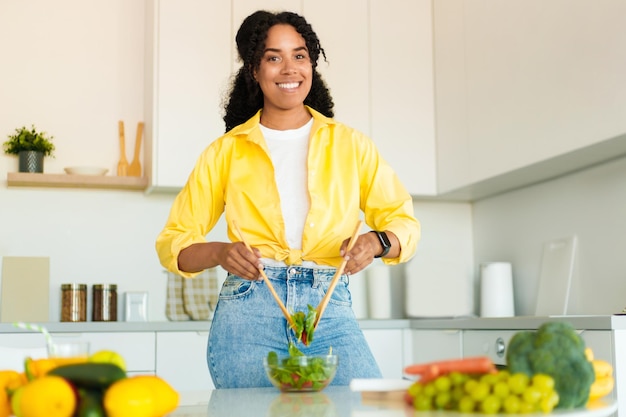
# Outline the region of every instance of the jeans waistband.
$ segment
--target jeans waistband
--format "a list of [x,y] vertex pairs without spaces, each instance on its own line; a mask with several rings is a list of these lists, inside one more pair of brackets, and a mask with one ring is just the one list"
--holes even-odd
[[261,262],[262,262],[264,266],[273,267],[288,267],[292,266],[295,267],[299,267],[311,269],[336,269],[335,267],[324,265],[319,265],[312,261],[304,261],[299,265],[289,265],[282,261],[278,261],[273,259],[267,258],[261,258]]

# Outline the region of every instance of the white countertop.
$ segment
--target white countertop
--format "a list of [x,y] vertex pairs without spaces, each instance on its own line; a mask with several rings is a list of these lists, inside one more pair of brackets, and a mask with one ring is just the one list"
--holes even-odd
[[[462,317],[454,318],[415,318],[383,320],[379,319],[370,319],[358,320],[362,329],[475,329],[490,330],[507,329],[511,330],[536,329],[544,322],[550,320],[571,322],[575,328],[591,330],[626,329],[626,315],[579,315],[577,316],[552,316],[548,317],[522,316],[499,318]],[[82,332],[99,332],[184,331],[208,332],[210,327],[210,321],[166,321],[164,322],[61,322],[39,323],[51,332],[63,333]],[[16,328],[10,323],[0,323],[0,333],[21,333],[29,331]]]
[[[282,393],[273,388],[227,389],[181,393],[180,406],[170,417],[294,417],[393,417],[484,417],[484,414],[463,414],[455,412],[417,412],[400,400],[364,400],[359,392],[353,392],[346,386],[330,386],[321,392],[313,393]],[[618,405],[612,400],[607,400],[587,409],[556,411],[552,413],[561,417],[605,417],[616,411]],[[526,414],[525,417],[545,417],[545,414]]]

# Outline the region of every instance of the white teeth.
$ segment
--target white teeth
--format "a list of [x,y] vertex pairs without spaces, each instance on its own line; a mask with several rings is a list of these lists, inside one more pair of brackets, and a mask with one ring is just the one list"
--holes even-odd
[[280,83],[277,85],[281,88],[288,89],[297,88],[299,84],[300,83],[294,82],[290,83]]

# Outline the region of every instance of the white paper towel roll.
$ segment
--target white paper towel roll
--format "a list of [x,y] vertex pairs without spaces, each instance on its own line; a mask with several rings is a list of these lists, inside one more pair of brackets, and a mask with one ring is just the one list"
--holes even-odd
[[389,267],[385,265],[371,265],[366,269],[368,292],[368,297],[369,317],[375,319],[388,319],[392,317],[391,292],[391,272]]
[[514,316],[513,283],[512,280],[512,265],[507,262],[489,262],[481,265],[481,317],[509,317]]

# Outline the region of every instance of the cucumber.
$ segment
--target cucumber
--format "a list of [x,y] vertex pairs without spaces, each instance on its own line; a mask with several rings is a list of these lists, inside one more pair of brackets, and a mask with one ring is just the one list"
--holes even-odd
[[106,417],[106,413],[103,406],[103,392],[99,389],[88,389],[80,388],[78,391],[78,403],[77,408],[74,414],[75,417]]
[[126,372],[118,366],[110,363],[88,363],[82,363],[63,365],[55,368],[48,372],[49,375],[57,375],[67,380],[78,388],[87,388],[104,390],[117,381],[126,378]]

